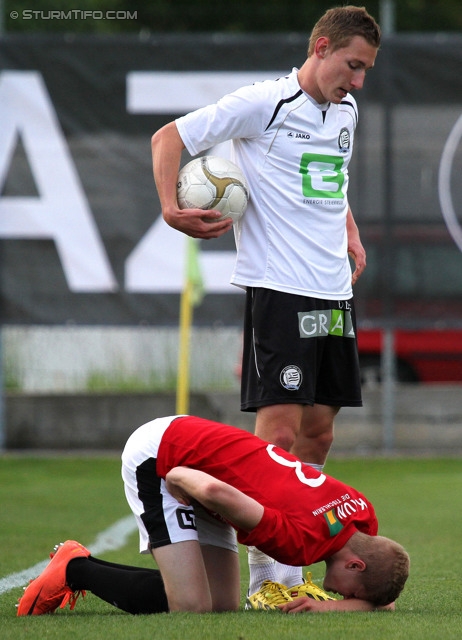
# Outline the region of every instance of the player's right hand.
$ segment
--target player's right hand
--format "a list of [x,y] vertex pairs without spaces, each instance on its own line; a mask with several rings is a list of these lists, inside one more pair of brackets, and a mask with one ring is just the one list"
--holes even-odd
[[169,226],[193,238],[206,239],[218,238],[226,233],[232,228],[233,222],[231,218],[227,218],[214,222],[214,218],[220,218],[222,214],[218,211],[214,210],[190,209],[175,209],[168,212],[164,211],[163,214],[164,219]]

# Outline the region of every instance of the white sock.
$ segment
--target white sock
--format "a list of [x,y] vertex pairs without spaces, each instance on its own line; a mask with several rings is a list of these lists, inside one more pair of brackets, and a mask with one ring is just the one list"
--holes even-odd
[[[262,583],[266,580],[270,580],[274,582],[278,582],[290,588],[304,583],[303,574],[303,568],[295,566],[287,565],[277,562],[253,546],[247,547],[250,579],[249,580],[249,594],[255,594],[261,587]],[[321,473],[323,469],[323,465],[312,463],[303,463],[308,464]]]
[[304,462],[303,464],[310,466],[316,470],[321,473],[323,470],[324,466],[323,464],[319,464],[313,463]]
[[248,554],[249,572],[250,576],[249,585],[249,594],[251,595],[257,592],[261,587],[263,582],[266,580],[276,581],[276,561],[257,549],[256,547],[251,546],[247,548]]
[[288,588],[299,585],[304,583],[303,572],[303,568],[295,566],[288,565],[277,562],[276,565],[276,570],[277,582],[278,582],[284,585]]

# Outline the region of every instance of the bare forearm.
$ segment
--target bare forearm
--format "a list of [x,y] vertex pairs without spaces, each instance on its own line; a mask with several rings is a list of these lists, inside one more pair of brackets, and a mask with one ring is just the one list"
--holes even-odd
[[260,522],[264,509],[258,502],[231,486],[203,472],[185,467],[175,467],[166,475],[167,489],[176,499],[185,504],[189,503],[188,498],[195,499],[208,509],[219,514],[237,527],[249,532]]
[[153,166],[154,177],[159,197],[164,215],[177,208],[176,185],[181,158],[184,145],[179,135],[175,123],[170,123],[154,134],[151,143]]
[[366,253],[361,241],[359,231],[350,208],[348,208],[346,223],[346,227],[348,243],[348,252],[355,262],[355,269],[352,275],[352,284],[354,285],[363,272],[366,266]]
[[349,207],[348,209],[346,223],[347,231],[349,234],[355,232],[359,234],[359,231],[352,212],[351,208]]
[[314,613],[343,612],[354,612],[352,611],[365,612],[383,610],[394,610],[395,606],[394,603],[383,607],[378,607],[369,601],[354,598],[335,600],[318,601],[305,597],[301,597],[294,600],[281,607],[282,612],[290,614],[308,612]]
[[[171,122],[154,134],[151,142],[154,177],[162,209],[162,215],[167,224],[173,228],[195,238],[209,239],[219,237],[230,230],[233,222],[231,218],[220,219],[222,214],[218,211],[205,211],[198,209],[179,209],[177,199],[177,182],[180,163],[184,145],[175,123]],[[215,218],[220,220],[214,223]]]

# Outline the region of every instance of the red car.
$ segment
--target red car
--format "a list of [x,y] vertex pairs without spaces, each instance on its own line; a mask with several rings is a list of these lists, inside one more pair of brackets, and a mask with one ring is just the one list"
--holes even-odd
[[[462,330],[446,330],[430,329],[409,331],[399,329],[394,332],[394,345],[396,356],[396,379],[401,382],[462,383]],[[358,346],[363,383],[380,381],[381,354],[383,342],[383,331],[375,329],[358,329]]]

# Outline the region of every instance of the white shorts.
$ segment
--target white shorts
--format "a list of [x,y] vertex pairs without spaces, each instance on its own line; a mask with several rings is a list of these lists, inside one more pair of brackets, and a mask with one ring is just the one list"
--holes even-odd
[[188,540],[197,540],[200,544],[216,546],[237,552],[236,533],[230,525],[209,514],[201,505],[187,506],[182,505],[167,491],[165,481],[156,474],[156,467],[158,450],[163,434],[170,424],[177,416],[156,419],[138,428],[129,438],[122,454],[122,475],[127,501],[136,518],[139,531],[141,553],[149,553],[151,549]]

